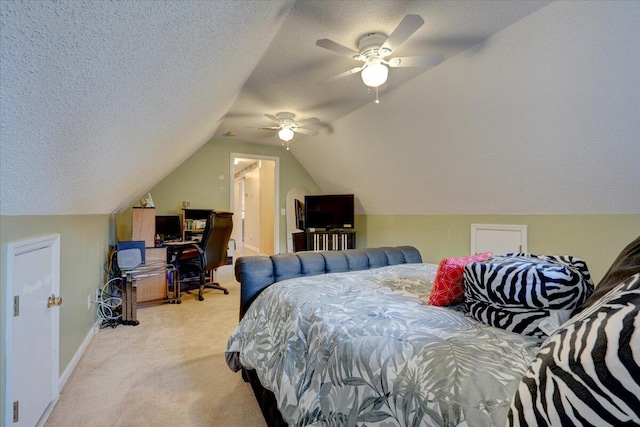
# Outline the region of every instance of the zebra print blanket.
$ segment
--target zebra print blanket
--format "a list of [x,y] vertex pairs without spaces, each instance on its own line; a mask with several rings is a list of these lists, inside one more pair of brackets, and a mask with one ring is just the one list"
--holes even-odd
[[256,299],[228,341],[227,362],[234,371],[243,367],[255,370],[263,386],[274,392],[283,418],[291,426],[479,426],[505,426],[511,399],[520,380],[539,348],[540,340],[483,324],[460,312],[426,305],[438,265],[424,264],[403,264],[370,270],[302,277],[272,284]]

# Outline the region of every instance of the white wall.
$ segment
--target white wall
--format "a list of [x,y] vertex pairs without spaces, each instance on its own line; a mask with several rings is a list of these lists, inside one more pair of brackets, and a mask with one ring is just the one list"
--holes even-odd
[[[323,132],[310,144],[295,145],[291,150],[326,193],[354,192],[362,214],[579,214],[639,213],[640,151],[638,140],[640,133],[640,2],[604,1],[557,1],[545,7],[498,33],[481,44],[446,61],[391,92],[382,95],[380,105],[372,103],[332,124],[333,132]],[[390,74],[404,70],[392,69]]]

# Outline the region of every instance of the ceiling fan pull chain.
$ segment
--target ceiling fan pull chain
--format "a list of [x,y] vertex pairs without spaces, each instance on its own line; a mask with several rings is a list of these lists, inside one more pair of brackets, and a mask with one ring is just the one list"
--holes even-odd
[[378,87],[375,88],[376,92],[376,96],[375,103],[378,104],[379,104],[380,100],[379,102],[378,90]]

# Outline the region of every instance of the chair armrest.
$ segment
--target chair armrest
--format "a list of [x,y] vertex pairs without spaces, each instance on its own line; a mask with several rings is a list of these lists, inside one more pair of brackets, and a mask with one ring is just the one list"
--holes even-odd
[[181,258],[186,252],[194,251],[198,252],[192,257],[183,260],[190,260],[196,258],[202,259],[204,252],[197,244],[187,244],[185,245],[181,245],[172,251],[171,258],[171,262],[177,266],[180,262]]

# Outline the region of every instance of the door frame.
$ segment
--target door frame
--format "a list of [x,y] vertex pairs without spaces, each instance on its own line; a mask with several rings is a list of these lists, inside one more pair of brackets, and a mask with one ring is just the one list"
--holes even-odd
[[[245,194],[245,178],[243,177],[236,181],[234,178],[234,204],[231,209],[236,217],[234,220],[234,232],[236,241],[239,245],[244,243],[244,220],[242,216],[238,217],[238,213],[236,209],[237,200],[235,200],[236,196],[236,186],[238,186],[239,194]],[[244,211],[243,206],[240,210],[241,215]],[[242,201],[238,204],[243,205]],[[239,223],[239,227],[235,225]]]
[[267,160],[275,162],[274,175],[275,173],[274,182],[274,254],[280,253],[280,242],[279,244],[280,236],[279,232],[280,216],[279,191],[280,186],[279,183],[279,157],[230,152],[230,167],[229,178],[230,186],[229,190],[230,198],[230,209],[234,209],[234,185],[235,181],[234,162],[235,158],[242,158],[260,160]]
[[[5,401],[3,401],[5,417],[4,423],[8,426],[13,425],[13,411],[12,407],[13,393],[13,317],[13,268],[14,258],[18,255],[45,248],[51,248],[52,281],[51,286],[54,294],[60,295],[60,234],[54,234],[15,242],[7,243],[6,293],[5,322],[5,370],[4,374],[5,380]],[[41,419],[46,419],[53,408],[59,396],[59,310],[52,310],[53,319],[52,344],[53,351],[52,358],[52,399],[48,406],[45,410]]]

